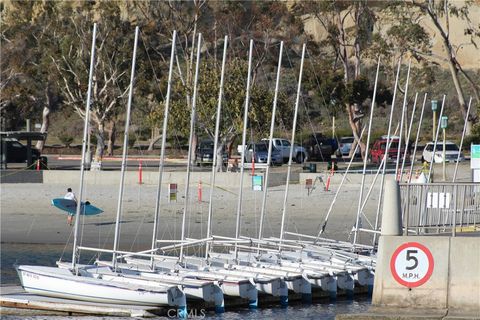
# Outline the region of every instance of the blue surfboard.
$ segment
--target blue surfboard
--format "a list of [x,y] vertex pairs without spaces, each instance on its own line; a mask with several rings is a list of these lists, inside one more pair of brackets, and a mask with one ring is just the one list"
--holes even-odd
[[[76,202],[73,200],[61,198],[56,198],[52,200],[52,205],[67,213],[72,216],[76,214]],[[82,202],[81,206],[80,211],[82,215],[95,215],[99,214],[103,212],[104,211],[92,205],[88,202]]]

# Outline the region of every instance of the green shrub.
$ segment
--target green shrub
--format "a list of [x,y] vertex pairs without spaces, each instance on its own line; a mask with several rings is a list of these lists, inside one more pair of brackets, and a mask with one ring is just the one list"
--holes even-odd
[[68,149],[72,143],[74,139],[74,137],[68,133],[62,133],[61,135],[60,133],[58,137],[62,144],[64,144]]

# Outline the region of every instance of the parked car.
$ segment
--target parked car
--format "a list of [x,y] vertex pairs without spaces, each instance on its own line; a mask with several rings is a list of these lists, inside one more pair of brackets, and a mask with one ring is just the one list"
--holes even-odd
[[[28,159],[27,147],[14,138],[2,138],[0,143],[1,153],[0,159],[6,163],[26,163]],[[33,147],[32,146],[31,151],[32,161],[33,163],[40,159],[43,167],[47,165],[47,158],[40,155],[40,151]]]
[[312,134],[305,139],[303,145],[308,153],[309,160],[326,161],[331,161],[331,157],[338,148],[337,142],[335,139],[327,138],[321,133]]
[[[450,141],[446,141],[445,146],[445,158],[446,162],[456,162],[458,158],[460,162],[465,160],[464,155],[460,151],[457,145]],[[422,154],[422,162],[426,161],[430,163],[432,162],[434,142],[428,142],[425,147]],[[443,163],[443,142],[437,142],[435,155],[434,160],[435,163]]]
[[[286,139],[276,138],[272,138],[273,145],[281,154],[284,162],[288,162],[290,155],[291,145],[290,141]],[[307,150],[303,147],[296,144],[294,144],[293,148],[293,152],[292,159],[298,163],[302,163],[308,158],[308,154]],[[268,143],[269,139],[261,139],[267,143]]]
[[[255,163],[267,163],[268,155],[268,141],[261,141],[261,142],[249,144],[245,153],[245,162],[252,162],[252,156]],[[272,165],[283,165],[283,158],[281,152],[272,145],[271,162]]]
[[[372,163],[380,164],[384,156],[387,144],[387,137],[383,135],[380,139],[376,140],[370,151],[370,155],[369,157]],[[387,161],[396,162],[398,153],[399,143],[399,137],[392,137],[388,140],[390,144],[388,151]],[[400,148],[400,157],[404,157],[403,156],[405,152],[405,148],[403,142]],[[410,153],[409,148],[407,148],[406,161],[410,161]],[[402,158],[399,159],[402,160]]]
[[[353,144],[355,139],[354,137],[341,137],[339,141],[339,149],[338,147],[339,154],[344,157],[348,157]],[[360,148],[358,147],[354,155],[355,156],[360,156],[361,152]]]
[[[208,140],[202,140],[199,144],[196,149],[194,163],[198,166],[209,164],[209,165],[213,164],[214,147],[214,143],[212,140],[206,139]],[[223,161],[224,165],[226,165],[228,161],[228,155],[225,151],[223,154]]]

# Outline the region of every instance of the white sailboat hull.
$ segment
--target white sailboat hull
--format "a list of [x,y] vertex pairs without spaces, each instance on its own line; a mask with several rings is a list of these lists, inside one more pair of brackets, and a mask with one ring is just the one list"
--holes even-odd
[[[201,281],[193,279],[189,279],[181,276],[167,273],[156,273],[149,270],[149,268],[132,268],[132,265],[121,263],[117,264],[117,268],[120,272],[113,272],[110,267],[110,262],[100,261],[96,262],[106,266],[88,265],[77,266],[86,272],[90,273],[92,277],[120,283],[127,283],[139,285],[144,285],[156,287],[160,286],[178,286],[185,294],[189,298],[201,299],[208,302],[214,302],[219,305],[223,305],[223,295],[219,287],[211,281]],[[68,269],[70,265],[64,262],[57,262],[57,266],[64,269]]]
[[273,269],[268,267],[264,268],[258,267],[253,267],[248,265],[248,261],[245,265],[239,264],[234,264],[235,260],[234,255],[213,252],[209,254],[214,258],[214,261],[220,261],[225,264],[228,264],[230,269],[235,270],[246,272],[255,273],[279,277],[283,278],[286,284],[288,289],[300,294],[305,295],[311,295],[311,285],[309,281],[303,277],[302,272],[294,272],[282,270]]
[[[222,289],[224,295],[244,298],[250,301],[254,301],[258,300],[258,292],[255,284],[244,278],[229,276],[202,271],[184,268],[181,268],[175,271],[183,277],[202,280],[213,281]],[[175,262],[170,259],[163,259],[160,257],[155,257],[155,267],[159,270],[171,270],[175,268]],[[151,263],[143,259],[138,259],[127,257],[124,259],[128,264],[137,266],[148,265]]]
[[74,275],[68,270],[53,267],[33,266],[26,266],[22,265],[17,267],[17,271],[23,287],[27,292],[46,296],[70,299],[93,302],[119,304],[158,306],[176,306],[185,307],[185,295],[176,287],[153,288],[136,286],[124,286],[112,283],[107,281]]

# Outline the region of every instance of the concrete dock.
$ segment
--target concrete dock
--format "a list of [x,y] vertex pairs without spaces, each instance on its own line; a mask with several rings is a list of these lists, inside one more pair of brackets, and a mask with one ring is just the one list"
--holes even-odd
[[390,180],[386,183],[382,221],[382,226],[377,255],[377,263],[372,301],[372,305],[367,313],[359,314],[337,315],[336,320],[357,319],[365,320],[370,319],[480,319],[480,236],[441,236],[437,235],[417,236],[404,235],[402,228],[402,214],[400,206],[399,186],[395,181]]
[[[9,286],[0,288],[1,293],[0,298],[1,315],[38,316],[47,315],[51,316],[56,315],[70,316],[75,315],[117,316],[124,317],[153,317],[161,315],[168,315],[169,309],[165,308],[129,305],[104,304],[92,303],[81,301],[57,298],[45,297],[27,293],[20,286]],[[173,307],[172,315],[176,311]]]
[[[176,309],[173,307],[159,307],[95,303],[73,300],[48,297],[27,293],[19,286],[5,286],[0,288],[0,314],[5,315],[28,316],[84,316],[88,315],[118,317],[141,317],[145,318],[161,316],[172,317],[176,317]],[[210,313],[214,310],[213,306],[200,302],[196,304],[189,304],[189,314],[197,315]],[[245,307],[246,303],[244,300],[228,297],[225,302],[226,307],[235,309]],[[274,297],[266,295],[261,295],[259,307],[279,304],[278,297]],[[317,301],[330,301],[329,293],[321,290],[316,290],[312,292],[312,298]],[[364,295],[368,294],[368,288],[365,286],[355,286],[354,295]],[[289,294],[289,300],[294,301],[300,301],[302,298],[300,294]],[[343,297],[352,298],[344,290],[340,290],[337,294],[339,298]]]

